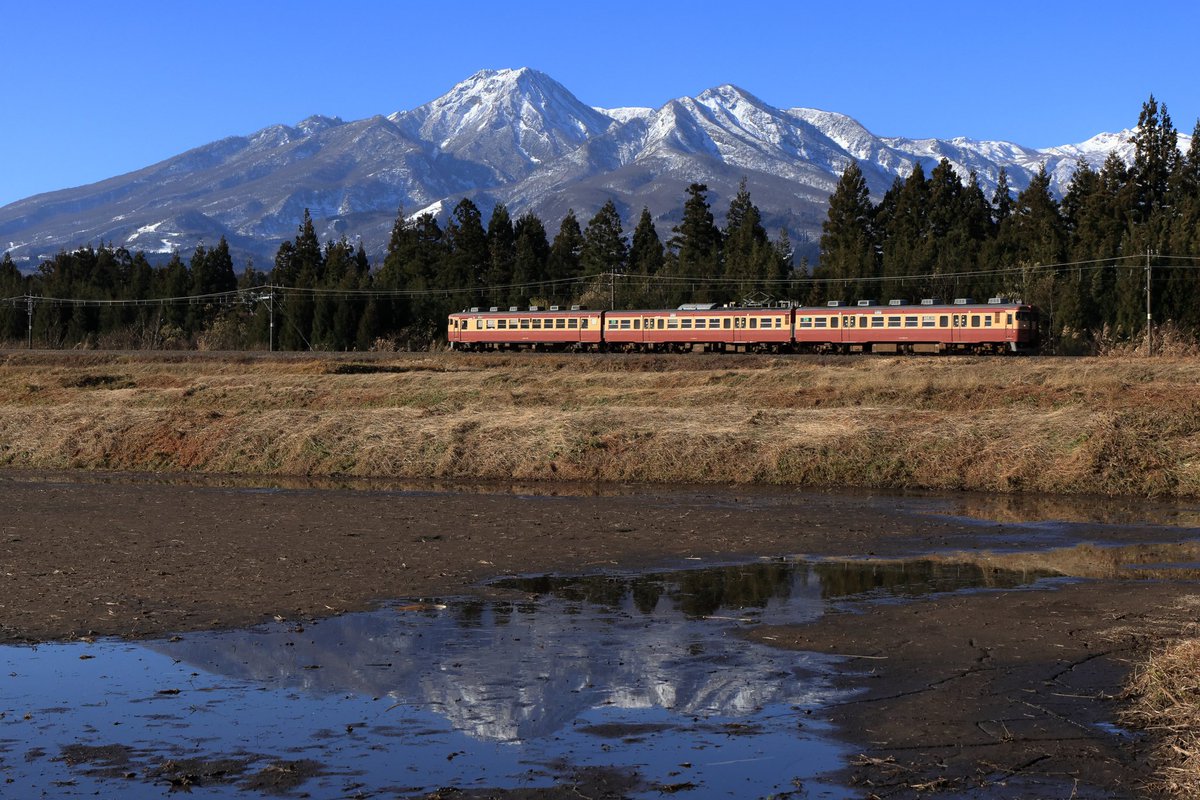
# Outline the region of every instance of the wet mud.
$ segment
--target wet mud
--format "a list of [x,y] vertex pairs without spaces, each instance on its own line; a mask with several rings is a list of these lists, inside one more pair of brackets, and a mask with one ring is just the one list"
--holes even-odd
[[[1113,725],[1122,679],[1151,643],[1195,631],[1200,571],[1200,512],[1189,504],[1077,502],[971,496],[794,493],[737,489],[590,487],[417,486],[285,486],[218,480],[171,483],[149,476],[71,477],[9,474],[0,479],[7,512],[0,526],[0,654],[8,668],[29,648],[72,647],[72,669],[104,666],[108,641],[188,670],[185,677],[132,691],[138,709],[199,697],[187,681],[237,682],[251,707],[263,700],[262,677],[213,664],[211,637],[225,636],[243,656],[255,649],[297,653],[271,685],[286,696],[389,698],[415,678],[397,667],[412,630],[378,653],[335,624],[379,614],[433,620],[489,635],[557,607],[565,620],[583,610],[636,627],[655,609],[670,612],[664,631],[700,625],[749,650],[712,651],[712,645],[672,641],[672,659],[718,675],[764,674],[746,685],[825,688],[806,700],[779,694],[778,717],[834,747],[811,777],[773,786],[776,796],[818,796],[1139,797],[1150,771],[1140,739]],[[474,783],[463,755],[443,754],[446,782],[365,780],[326,756],[315,730],[303,746],[220,749],[199,741],[166,748],[167,730],[196,723],[167,715],[134,744],[96,728],[81,740],[34,742],[20,726],[56,723],[53,702],[29,712],[10,667],[0,697],[0,767],[33,764],[62,796],[85,793],[90,781],[163,789],[204,787],[209,796],[303,795],[318,787],[352,796],[455,797],[565,797],[714,796],[712,780],[677,765],[657,771],[610,756],[673,739],[727,753],[772,733],[762,721],[712,710],[696,720],[588,717],[590,705],[572,706],[574,757],[547,756],[530,768],[537,781]],[[504,663],[498,695],[547,683],[541,672],[511,675],[501,647],[464,661],[449,636],[430,652],[451,678]],[[372,745],[390,751],[424,727],[345,718],[322,735],[342,737],[368,729]],[[462,688],[476,712],[468,728],[500,717]],[[392,667],[338,666],[338,644],[358,660]],[[636,684],[615,666],[601,686]],[[609,651],[581,655],[574,664],[608,664]],[[541,647],[554,655],[570,649],[551,637]],[[305,649],[320,630],[326,650]],[[529,717],[555,718],[535,703]],[[364,679],[373,673],[391,675],[383,685]],[[529,742],[529,721],[514,737]],[[578,752],[602,754],[590,764]]]

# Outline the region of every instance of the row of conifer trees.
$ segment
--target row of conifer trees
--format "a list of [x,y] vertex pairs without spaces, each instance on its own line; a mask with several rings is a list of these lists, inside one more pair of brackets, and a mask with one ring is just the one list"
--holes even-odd
[[1200,134],[1183,155],[1167,110],[1152,97],[1143,107],[1133,138],[1132,165],[1113,153],[1098,173],[1081,160],[1061,201],[1054,197],[1044,167],[1015,198],[1003,172],[990,200],[973,174],[964,182],[945,159],[927,176],[920,163],[874,203],[858,164],[848,164],[830,201],[815,269],[794,262],[786,230],[771,240],[744,181],[726,211],[724,226],[717,226],[705,184],[688,186],[679,222],[664,241],[646,208],[629,236],[615,204],[609,200],[584,225],[570,210],[551,237],[544,222],[530,212],[513,219],[504,204],[495,205],[487,219],[469,198],[457,203],[444,224],[430,214],[397,217],[382,263],[372,264],[360,242],[320,241],[307,210],[293,240],[282,243],[268,273],[249,265],[236,270],[226,241],[154,267],[143,253],[105,245],[61,253],[23,276],[6,253],[0,268],[0,338],[43,346],[254,348],[338,350],[426,346],[441,337],[447,312],[469,306],[498,307],[581,303],[595,307],[668,307],[684,302],[784,299],[813,304],[842,300],[1007,295],[1035,303],[1046,313],[1053,342],[1083,348],[1101,336],[1135,338],[1145,326],[1146,264],[1151,262],[1153,316],[1195,337],[1200,324]]
[[927,177],[919,163],[906,178],[898,178],[877,204],[871,201],[859,165],[848,165],[832,197],[820,244],[820,262],[813,275],[822,282],[816,293],[839,299],[934,296],[1020,297],[1041,307],[1055,341],[1085,345],[1103,332],[1124,339],[1140,337],[1146,323],[1146,268],[1149,263],[1151,312],[1155,321],[1168,323],[1193,336],[1200,332],[1200,122],[1186,154],[1179,151],[1179,138],[1166,109],[1151,97],[1142,109],[1134,136],[1132,165],[1113,151],[1098,172],[1080,160],[1061,201],[1054,198],[1044,166],[1014,199],[1003,171],[989,203],[974,174],[964,183],[944,159]]

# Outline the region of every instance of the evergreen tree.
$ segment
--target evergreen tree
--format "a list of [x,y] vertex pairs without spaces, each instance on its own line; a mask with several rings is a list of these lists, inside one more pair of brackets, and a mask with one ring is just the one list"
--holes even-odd
[[361,326],[357,336],[360,347],[372,341],[383,330],[417,329],[428,330],[449,310],[463,307],[463,297],[431,293],[460,287],[451,284],[447,271],[448,255],[443,233],[435,217],[425,212],[413,220],[406,220],[401,211],[393,228],[385,258],[374,282],[376,288],[414,293],[404,298],[372,300],[364,310],[364,314],[370,312],[371,320],[367,330]]
[[6,251],[0,262],[0,297],[9,298],[9,302],[0,304],[0,341],[11,341],[25,338],[27,318],[24,303],[18,304],[20,296],[26,294],[25,282],[10,253]]
[[664,248],[647,207],[643,208],[632,237],[629,260],[631,271],[642,276],[653,276],[662,269],[664,262]]
[[734,291],[743,298],[755,293],[777,291],[766,283],[776,271],[773,250],[761,221],[761,213],[752,201],[744,177],[740,182],[738,191],[730,204],[723,237],[724,263],[725,276],[737,280]]
[[519,217],[514,227],[516,240],[513,282],[515,286],[509,297],[509,303],[513,305],[529,305],[529,300],[535,292],[544,293],[544,287],[538,286],[546,280],[550,248],[545,227],[541,220],[530,211]]
[[1179,157],[1178,137],[1164,104],[1160,106],[1152,94],[1143,106],[1132,140],[1135,147],[1134,161],[1131,173],[1135,195],[1133,212],[1139,222],[1147,222],[1154,211],[1166,203],[1172,175],[1177,171]]
[[1050,190],[1050,180],[1043,164],[1031,180],[1029,186],[1019,194],[1013,211],[1012,224],[1016,239],[1018,261],[1025,264],[1056,264],[1064,262],[1066,240],[1064,224],[1058,205]]
[[[930,203],[930,186],[921,163],[917,162],[903,183],[886,218],[881,223],[882,256],[881,272],[884,277],[918,276],[931,274],[934,263],[934,246],[929,215]],[[924,287],[924,281],[917,285],[910,282],[893,282],[886,284],[883,292],[900,297],[903,293],[920,292]]]
[[874,212],[865,178],[857,162],[852,160],[844,171],[834,192],[830,197],[828,214],[822,228],[819,267],[814,276],[829,281],[824,290],[826,299],[840,299],[851,302],[865,296],[868,290],[862,279],[875,277],[878,273],[872,223]]
[[[192,281],[188,268],[176,249],[162,272],[162,287],[159,296],[167,298],[185,298],[190,292]],[[181,335],[186,319],[187,306],[179,302],[168,302],[160,305],[162,324],[178,330]]]
[[1011,216],[1013,208],[1013,200],[1009,186],[1007,170],[1002,167],[997,178],[997,185],[991,201],[994,208],[994,221],[997,227]]
[[444,234],[444,239],[447,250],[446,268],[442,275],[445,288],[471,290],[461,296],[474,300],[478,298],[484,283],[486,270],[490,261],[486,231],[482,226],[480,210],[469,198],[464,198],[456,205]]
[[550,246],[547,271],[549,281],[554,282],[550,294],[555,297],[562,297],[570,293],[571,289],[565,282],[581,276],[580,254],[583,244],[583,234],[573,209],[569,209],[560,224],[559,230]]
[[276,255],[275,268],[272,274],[272,283],[283,288],[279,291],[280,299],[277,321],[277,341],[280,348],[287,350],[311,349],[312,329],[315,307],[312,289],[319,287],[324,275],[324,255],[309,212],[306,208],[296,236],[291,243],[283,243]]
[[[1173,217],[1166,253],[1180,257],[1200,257],[1200,119],[1194,129],[1188,154],[1179,160],[1172,178],[1170,194],[1172,199]],[[1163,313],[1166,319],[1172,320],[1188,331],[1200,334],[1200,305],[1195,298],[1200,297],[1200,269],[1175,269],[1169,271],[1164,290]]]
[[580,262],[584,276],[592,277],[602,273],[624,273],[628,264],[628,247],[623,231],[620,216],[614,203],[610,198],[588,223],[583,235],[583,241],[580,253]]
[[516,256],[516,237],[514,228],[509,212],[504,204],[498,202],[493,210],[487,230],[487,240],[489,260],[484,283],[490,288],[489,296],[494,304],[499,303],[506,299],[511,292],[508,287],[513,281]]
[[[708,187],[704,184],[692,183],[688,188],[681,222],[672,229],[673,235],[669,241],[670,257],[667,271],[676,277],[698,279],[714,278],[722,275],[721,234],[715,223],[707,198]],[[698,282],[693,284],[681,283],[670,296],[672,302],[702,302],[713,297],[715,293]]]

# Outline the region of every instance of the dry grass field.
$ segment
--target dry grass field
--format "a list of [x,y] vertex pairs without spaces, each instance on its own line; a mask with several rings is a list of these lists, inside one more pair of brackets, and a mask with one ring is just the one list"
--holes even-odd
[[[1200,357],[1000,358],[483,355],[451,354],[246,354],[47,352],[0,352],[0,468],[432,479],[754,483],[816,487],[963,489],[1035,498],[1067,494],[1142,496],[1200,497]],[[1162,791],[1188,797],[1200,774],[1194,730],[1200,716],[1195,664],[1200,643],[1176,640],[1137,673],[1128,722],[1158,733]],[[984,554],[982,562],[1013,568],[1051,568],[1062,574],[1101,579],[1134,565],[1197,561],[1195,545],[1181,544],[1122,553],[1084,545],[1034,556]]]
[[938,358],[393,354],[387,356],[49,353],[10,351],[0,359],[0,465],[13,468],[412,478],[764,483],[782,485],[884,487],[1153,496],[1200,496],[1200,359]]

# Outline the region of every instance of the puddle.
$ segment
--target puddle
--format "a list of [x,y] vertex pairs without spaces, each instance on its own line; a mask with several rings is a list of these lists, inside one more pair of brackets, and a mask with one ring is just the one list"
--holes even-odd
[[754,623],[794,624],[814,620],[835,602],[1028,585],[1047,573],[925,562],[775,562],[623,577],[509,579],[487,587],[485,599],[413,602],[303,625],[286,621],[247,630],[196,634],[143,643],[112,641],[0,648],[0,766],[2,795],[158,797],[175,788],[203,797],[282,795],[419,797],[444,787],[513,789],[563,786],[561,797],[588,775],[626,784],[623,797],[853,797],[826,776],[856,751],[830,738],[819,709],[846,696],[831,685],[841,663],[834,657],[775,649],[747,642],[735,632]]

